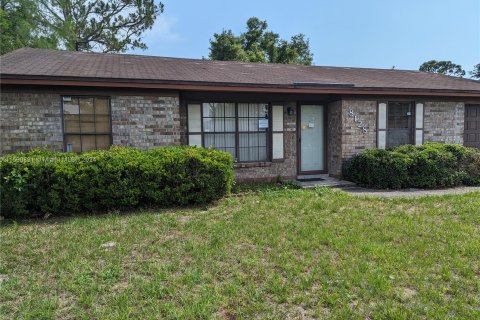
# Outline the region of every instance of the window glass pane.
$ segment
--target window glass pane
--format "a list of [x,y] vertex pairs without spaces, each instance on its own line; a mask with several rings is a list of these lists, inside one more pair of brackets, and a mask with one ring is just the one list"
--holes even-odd
[[223,132],[225,131],[225,127],[224,118],[215,118],[215,132]]
[[81,114],[80,117],[80,123],[81,133],[95,133],[95,123],[94,118],[96,117],[92,114]]
[[272,139],[272,147],[273,159],[281,159],[284,157],[283,152],[283,133],[274,133]]
[[259,115],[259,105],[257,104],[249,104],[249,117],[258,117]]
[[239,131],[248,131],[248,118],[240,118],[238,119],[239,127]]
[[200,105],[194,104],[189,104],[188,107],[188,128],[189,132],[201,132],[201,118]]
[[192,134],[190,135],[189,136],[189,145],[192,146],[200,146],[201,148],[202,142],[201,135],[199,134]]
[[242,161],[266,161],[268,157],[267,154],[267,133],[239,133],[239,153],[240,151],[239,160]]
[[96,149],[96,142],[95,135],[82,135],[81,139],[82,141],[82,152],[83,152]]
[[225,131],[228,132],[233,132],[237,129],[236,128],[235,118],[226,118],[225,121]]
[[[268,104],[262,103],[253,104],[243,103],[236,104],[232,103],[202,103],[204,140],[203,143],[204,147],[213,147],[217,149],[231,153],[233,157],[237,158],[241,161],[266,161],[268,158],[268,130],[265,128],[259,129],[260,121],[268,120],[269,108]],[[235,132],[240,132],[237,142]],[[237,147],[240,153],[236,155]],[[283,106],[281,114],[283,119]]]
[[379,103],[378,112],[378,128],[381,129],[386,129],[386,103]]
[[64,117],[64,131],[67,133],[78,133],[80,132],[79,115],[69,114],[65,114]]
[[204,118],[203,121],[203,128],[204,132],[214,132],[214,118]]
[[383,149],[387,148],[386,147],[386,131],[378,131],[378,148]]
[[110,146],[110,136],[108,135],[96,135],[96,143],[97,149],[108,149]]
[[[63,105],[64,127],[66,149],[76,152],[82,152],[98,148],[102,149],[109,148],[110,144],[111,120],[110,116],[109,99],[104,97],[70,97],[71,101],[66,101],[63,98]],[[68,133],[76,133],[74,136]]]
[[283,106],[279,105],[280,106],[272,106],[272,130],[275,131],[283,131]]
[[268,116],[268,104],[265,104],[261,105],[260,111],[260,115],[258,115],[264,118],[267,118]]
[[94,111],[93,98],[79,98],[80,114],[94,114]]
[[225,116],[224,107],[224,103],[215,103],[215,117],[223,117]]
[[66,151],[81,152],[81,140],[80,135],[67,135],[65,138],[66,147]]
[[258,118],[250,118],[249,121],[249,130],[247,131],[258,131],[259,129],[259,125]]
[[264,132],[260,132],[262,133],[258,133],[258,145],[261,146],[266,147],[267,145],[267,134]]
[[215,148],[220,150],[224,149],[226,145],[225,142],[225,135],[223,134],[216,134],[215,137]]
[[72,98],[71,101],[64,101],[63,104],[64,114],[79,114],[79,108],[78,99]]
[[204,145],[206,148],[213,147],[214,147],[215,143],[215,136],[212,134],[205,134],[204,137]]
[[238,116],[241,117],[248,117],[248,104],[244,104],[240,103],[242,104],[238,104]]
[[389,103],[388,116],[388,128],[409,128],[409,117],[408,113],[410,112],[410,103]]
[[423,116],[424,112],[423,109],[424,107],[422,103],[417,103],[416,106],[415,115],[416,123],[415,127],[418,129],[419,128],[423,128],[423,121],[424,123]]
[[216,107],[214,103],[204,103],[203,106],[203,117],[214,117],[216,113]]
[[228,117],[235,117],[235,104],[233,103],[225,103],[225,116]]
[[235,150],[235,135],[236,134],[233,133],[229,134],[205,134],[204,137],[204,144],[206,148],[210,147],[214,148],[218,150],[229,152],[234,158],[236,157]]
[[111,131],[110,122],[110,116],[108,115],[96,115],[95,118],[95,123],[96,133],[108,133]]
[[95,113],[98,114],[106,115],[110,114],[109,101],[109,99],[107,98],[95,98]]
[[258,161],[267,161],[267,149],[265,148],[259,148]]

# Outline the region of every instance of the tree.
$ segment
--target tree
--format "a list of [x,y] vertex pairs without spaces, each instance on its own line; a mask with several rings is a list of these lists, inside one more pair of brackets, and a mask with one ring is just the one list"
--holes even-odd
[[35,15],[38,8],[35,2],[30,0],[0,0],[0,54],[4,54],[19,48],[26,47],[56,48],[56,40],[50,36],[41,35],[38,31],[38,24]]
[[420,66],[419,70],[421,71],[433,73],[437,73],[451,76],[462,77],[465,75],[465,70],[463,70],[461,65],[455,64],[450,61],[443,61],[432,60],[425,62]]
[[309,40],[302,34],[298,34],[291,37],[290,41],[285,40],[280,38],[279,34],[267,30],[268,26],[267,21],[262,21],[255,16],[247,20],[247,31],[237,36],[230,30],[223,30],[220,34],[215,33],[213,37],[210,41],[210,47],[209,58],[213,60],[245,61],[254,62],[262,62],[311,65],[313,60],[313,55],[310,51],[309,44]]
[[479,63],[474,66],[474,71],[473,69],[470,73],[472,78],[476,79],[480,79],[480,63]]
[[139,48],[144,49],[148,47],[142,41],[141,36],[147,30],[151,29],[157,17],[163,10],[163,4],[154,0],[1,0],[0,16],[1,38],[1,48],[2,54],[20,47],[46,47],[82,51],[119,52],[123,52],[128,49]]
[[57,46],[68,50],[112,52],[123,52],[129,49],[137,48],[146,49],[146,44],[141,41],[141,35],[147,30],[151,29],[157,17],[163,10],[163,3],[156,4],[154,0],[38,0],[40,23],[45,33],[53,33],[58,39]]

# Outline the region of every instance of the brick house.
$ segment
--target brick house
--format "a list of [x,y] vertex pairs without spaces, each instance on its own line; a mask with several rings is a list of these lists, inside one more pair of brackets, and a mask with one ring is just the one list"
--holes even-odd
[[325,173],[341,177],[344,160],[365,149],[376,147],[383,148],[405,144],[421,144],[427,141],[436,141],[480,147],[480,82],[476,81],[414,71],[265,64],[58,51],[41,49],[20,49],[1,57],[0,153],[23,151],[36,147],[45,147],[52,150],[79,152],[99,148],[106,148],[113,144],[145,149],[163,146],[186,144],[220,149],[231,153],[236,162],[235,174],[239,180],[293,179],[299,175]]

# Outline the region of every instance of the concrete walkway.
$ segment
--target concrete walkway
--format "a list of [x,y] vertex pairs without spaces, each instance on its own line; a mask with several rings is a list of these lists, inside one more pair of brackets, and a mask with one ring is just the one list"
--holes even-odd
[[410,198],[426,196],[433,196],[450,195],[463,194],[476,191],[480,193],[480,187],[462,187],[432,190],[416,189],[389,190],[379,189],[370,189],[358,187],[345,187],[340,189],[352,195],[359,196],[377,197],[386,198],[398,198],[405,197]]
[[387,198],[396,198],[405,197],[409,198],[427,196],[434,196],[462,194],[476,191],[480,192],[480,187],[461,187],[429,190],[421,189],[413,189],[415,188],[397,190],[379,189],[371,189],[358,187],[352,182],[338,179],[331,177],[327,174],[318,174],[320,175],[300,176],[296,177],[303,181],[295,180],[294,183],[295,183],[303,188],[326,187],[331,187],[340,189],[352,195],[359,196],[363,196]]
[[[352,182],[346,181],[331,177],[327,174],[317,174],[319,175],[299,176],[298,175],[297,179],[307,179],[307,181],[302,181],[296,180],[292,181],[299,186],[303,188],[326,187],[334,187],[338,188],[349,187],[353,187],[356,185]],[[310,178],[313,181],[309,181]]]

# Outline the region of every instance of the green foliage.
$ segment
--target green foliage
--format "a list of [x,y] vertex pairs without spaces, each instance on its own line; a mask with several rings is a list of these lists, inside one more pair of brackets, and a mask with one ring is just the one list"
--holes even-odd
[[352,181],[362,186],[383,189],[387,188],[398,189],[408,186],[408,169],[411,163],[411,159],[406,155],[402,153],[389,151],[381,149],[369,149],[353,157],[347,164],[345,170],[345,178]]
[[2,0],[0,11],[0,26],[2,31],[0,35],[2,54],[23,47],[57,48],[61,49],[83,51],[118,52],[124,52],[129,49],[139,48],[144,49],[148,47],[141,41],[141,37],[144,32],[151,29],[157,17],[163,10],[163,4],[154,0],[138,0],[134,1],[112,0]]
[[79,155],[71,153],[57,153],[37,150],[26,153],[7,155],[0,158],[0,198],[2,214],[7,217],[26,217],[38,215],[56,215],[83,212],[104,211],[119,208],[129,208],[144,205],[166,206],[208,203],[230,192],[233,182],[233,160],[228,153],[200,148],[182,147],[168,147],[144,151],[121,147],[113,147],[109,150],[87,152]]
[[345,168],[345,174],[346,178],[364,187],[377,188],[390,188],[394,189],[411,187],[428,189],[433,188],[451,187],[461,185],[480,185],[480,151],[453,144],[428,143],[421,146],[406,145],[388,150],[374,149],[367,150],[353,157],[347,164]]
[[309,40],[302,34],[298,34],[291,37],[290,41],[285,40],[280,38],[279,34],[267,30],[268,26],[267,21],[262,21],[255,17],[253,17],[247,20],[247,31],[237,36],[230,30],[223,30],[220,34],[214,33],[214,40],[210,40],[210,48],[209,59],[216,60],[262,62],[311,65],[313,60],[313,55],[310,51],[309,44]]
[[476,79],[480,79],[480,63],[479,63],[474,66],[474,70],[470,71],[470,74],[472,78]]
[[138,0],[134,1],[114,0],[107,1],[103,0],[38,0],[40,22],[43,27],[58,38],[57,46],[69,50],[111,52],[124,52],[129,49],[137,48],[146,49],[146,44],[141,41],[141,35],[147,30],[151,29],[157,17],[163,10],[163,3],[156,4],[154,0]]
[[463,70],[461,65],[455,64],[450,61],[443,61],[432,60],[425,62],[420,66],[419,70],[421,71],[433,73],[437,73],[451,76],[462,77],[466,74],[465,70]]
[[36,16],[38,11],[37,2],[30,0],[1,0],[0,11],[0,54],[4,54],[22,47],[56,48],[54,35],[46,35],[42,33]]

